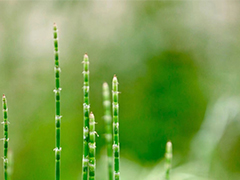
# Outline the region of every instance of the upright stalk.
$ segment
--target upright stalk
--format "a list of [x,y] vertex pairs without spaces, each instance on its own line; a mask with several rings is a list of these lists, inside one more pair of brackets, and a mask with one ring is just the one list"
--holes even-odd
[[91,112],[89,116],[89,180],[95,180],[96,163],[96,157],[95,159],[96,149],[96,143],[95,136],[96,138],[95,123],[95,119],[93,113]]
[[119,135],[119,111],[118,94],[119,94],[118,89],[118,81],[116,75],[114,75],[112,83],[112,96],[113,104],[112,102],[113,110],[113,144],[114,162],[114,180],[119,180],[120,178],[119,164],[120,160],[120,152]]
[[113,160],[112,143],[112,126],[111,109],[111,105],[110,96],[109,87],[107,83],[104,83],[103,86],[103,103],[105,114],[104,112],[105,130],[105,138],[107,146],[108,165],[108,178],[109,180],[113,180]]
[[55,180],[60,180],[60,160],[61,154],[60,139],[60,135],[61,117],[62,117],[60,114],[60,94],[61,90],[60,85],[60,73],[59,60],[58,41],[57,27],[55,23],[53,28],[54,32],[53,33],[54,39],[54,43],[55,61],[55,69],[54,67],[55,73],[55,87],[54,91],[55,95],[55,126],[56,138],[55,143],[56,146],[54,150],[55,152]]
[[89,113],[90,109],[89,100],[89,59],[87,54],[84,55],[83,66],[83,76],[84,80],[83,87],[83,93],[84,97],[83,108],[84,115],[83,120],[84,118],[83,127],[83,151],[82,168],[82,179],[84,180],[88,180],[88,164],[89,160],[88,158],[89,150],[88,146],[89,138]]
[[169,140],[166,145],[166,149],[165,158],[166,159],[165,166],[166,169],[165,174],[165,179],[168,180],[170,179],[170,173],[172,161],[172,144]]
[[8,118],[8,112],[6,96],[4,94],[2,98],[3,114],[3,123],[2,121],[3,127],[3,135],[4,135],[3,139],[4,151],[3,159],[4,175],[4,180],[7,180],[8,178],[8,143],[9,139],[8,134],[8,123],[9,125]]

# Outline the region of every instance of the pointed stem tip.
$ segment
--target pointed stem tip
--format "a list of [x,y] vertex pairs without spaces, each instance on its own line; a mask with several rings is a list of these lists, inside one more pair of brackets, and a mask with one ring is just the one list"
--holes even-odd
[[93,113],[91,111],[89,117],[89,118],[93,119],[94,117]]

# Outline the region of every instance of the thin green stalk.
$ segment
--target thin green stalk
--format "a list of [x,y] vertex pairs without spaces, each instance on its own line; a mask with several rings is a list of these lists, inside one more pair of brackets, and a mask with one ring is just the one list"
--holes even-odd
[[165,174],[165,179],[168,180],[170,179],[170,173],[172,161],[172,144],[169,140],[166,145],[166,149],[165,158],[166,159],[165,166],[166,169]]
[[4,94],[2,98],[3,114],[3,123],[2,121],[3,127],[3,135],[4,135],[3,139],[4,151],[3,159],[4,175],[4,180],[7,180],[8,178],[8,143],[9,139],[8,134],[8,124],[9,126],[8,117],[8,112],[6,96]]
[[56,146],[54,150],[55,152],[55,178],[56,180],[60,180],[60,160],[61,154],[60,139],[60,135],[61,117],[62,117],[60,114],[60,94],[61,90],[60,85],[60,70],[61,72],[59,65],[59,57],[58,44],[58,40],[57,27],[55,23],[53,28],[54,32],[53,33],[54,39],[54,43],[55,61],[55,87],[54,91],[55,95],[55,127],[56,137],[55,144]]
[[84,115],[83,120],[84,118],[83,129],[83,151],[82,168],[82,179],[84,180],[88,180],[88,164],[89,160],[88,158],[89,150],[88,146],[89,138],[89,113],[90,109],[89,100],[89,59],[87,54],[84,55],[83,66],[83,76],[84,80],[83,87],[83,93],[84,97],[83,108]]
[[108,165],[108,178],[109,180],[113,180],[113,160],[112,143],[112,128],[111,107],[110,94],[109,87],[107,83],[104,83],[103,86],[103,103],[105,114],[104,112],[105,130],[105,138],[107,146]]
[[118,94],[119,94],[118,89],[118,81],[116,75],[114,75],[112,83],[112,96],[113,104],[112,102],[113,110],[113,144],[114,162],[114,180],[119,180],[120,178],[119,164],[120,162],[120,152],[119,135],[119,111]]
[[89,116],[89,180],[95,180],[96,164],[96,160],[95,156],[96,152],[96,138],[95,123],[95,119],[93,113],[91,112]]

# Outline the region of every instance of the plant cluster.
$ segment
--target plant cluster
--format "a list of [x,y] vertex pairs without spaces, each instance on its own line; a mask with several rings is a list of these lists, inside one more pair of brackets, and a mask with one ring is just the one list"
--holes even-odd
[[[111,101],[111,95],[108,84],[105,82],[102,87],[103,99],[104,114],[105,130],[105,140],[107,148],[107,154],[108,180],[120,180],[120,154],[119,131],[119,107],[118,98],[119,100],[118,80],[115,74],[112,81],[112,104]],[[95,180],[96,170],[96,138],[95,123],[96,125],[94,114],[90,112],[89,95],[89,58],[87,54],[85,54],[83,60],[83,145],[82,168],[82,180]],[[61,132],[61,123],[60,102],[61,89],[60,84],[60,73],[61,71],[59,63],[58,35],[57,31],[57,27],[54,22],[53,30],[54,46],[55,67],[54,65],[55,79],[55,89],[53,90],[55,94],[55,149],[54,147],[55,155],[55,180],[60,180],[61,148],[60,138]],[[8,134],[8,112],[6,96],[4,94],[2,98],[3,114],[3,143],[4,151],[3,158],[4,180],[7,180],[10,173],[10,168],[8,168],[8,143],[9,139]],[[170,179],[170,173],[172,157],[172,143],[168,142],[166,146],[166,175],[165,179],[168,180]]]

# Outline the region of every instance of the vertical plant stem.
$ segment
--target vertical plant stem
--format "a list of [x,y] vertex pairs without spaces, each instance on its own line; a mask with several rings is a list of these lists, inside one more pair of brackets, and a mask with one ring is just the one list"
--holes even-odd
[[169,140],[166,145],[166,149],[165,158],[166,159],[165,166],[166,170],[165,175],[165,179],[168,180],[170,179],[170,173],[172,161],[172,144]]
[[112,143],[112,126],[111,109],[111,105],[110,96],[109,87],[107,83],[104,83],[103,86],[103,103],[105,114],[104,112],[105,130],[105,138],[107,146],[108,165],[108,178],[109,180],[113,180],[113,160]]
[[113,110],[113,144],[114,162],[114,180],[119,180],[120,178],[119,164],[120,162],[120,152],[119,135],[119,111],[118,94],[119,94],[118,89],[118,81],[116,75],[114,75],[112,83],[112,96],[113,104],[112,102]]
[[96,163],[96,157],[95,159],[96,149],[96,143],[95,136],[96,138],[95,123],[95,119],[93,113],[91,112],[89,116],[89,180],[95,180]]
[[54,150],[55,152],[55,178],[56,180],[60,180],[60,161],[61,153],[60,140],[60,136],[61,118],[62,117],[60,114],[60,94],[61,90],[60,85],[60,70],[61,72],[59,65],[59,57],[58,44],[58,40],[57,27],[55,23],[53,28],[54,32],[53,31],[54,41],[55,60],[55,87],[54,91],[55,95],[55,129],[56,137],[55,144],[56,146]]
[[88,180],[88,164],[89,160],[88,158],[89,150],[88,146],[89,138],[89,113],[90,109],[89,100],[89,59],[87,54],[84,55],[83,66],[83,77],[84,81],[83,86],[83,93],[84,97],[83,108],[84,115],[83,120],[84,118],[83,127],[83,151],[82,168],[82,179],[84,180]]
[[9,125],[8,118],[8,112],[6,96],[4,94],[2,98],[3,114],[3,123],[2,121],[3,127],[3,132],[4,136],[3,138],[4,152],[3,159],[4,175],[4,180],[7,180],[8,178],[8,143],[9,139],[8,134],[8,123]]

